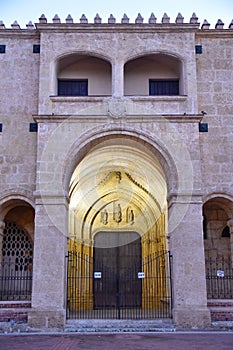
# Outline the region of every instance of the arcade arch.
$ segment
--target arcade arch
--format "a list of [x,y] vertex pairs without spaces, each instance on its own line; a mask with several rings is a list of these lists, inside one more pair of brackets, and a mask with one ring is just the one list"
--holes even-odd
[[29,203],[24,200],[20,199],[16,196],[13,198],[9,198],[2,203],[1,210],[2,223],[0,229],[0,259],[1,267],[0,272],[1,276],[0,295],[0,300],[30,300],[32,291],[33,254],[34,230],[34,208]]
[[[205,253],[207,257],[213,257],[211,258],[222,257],[228,258],[232,255],[230,239],[230,226],[229,222],[232,218],[233,214],[233,203],[231,200],[219,195],[220,196],[216,196],[212,197],[205,202],[203,206],[203,215],[204,221],[203,225],[204,233],[204,239]],[[229,234],[223,234],[228,231],[225,227],[229,227]]]
[[[54,82],[53,93],[57,95],[92,96],[110,96],[112,92],[112,72],[111,63],[104,58],[93,54],[93,55],[80,52],[81,53],[76,52],[57,59],[55,66],[55,75],[56,79]],[[59,84],[65,84],[67,86],[59,88]]]
[[180,58],[170,54],[158,52],[159,53],[152,53],[131,59],[125,63],[124,70],[124,95],[128,96],[135,95],[141,96],[156,95],[180,95],[184,94],[183,63]]
[[233,213],[233,202],[226,196],[214,194],[216,195],[209,196],[203,207],[203,228],[205,257],[206,277],[207,287],[207,299],[231,299],[233,296],[232,292],[233,284],[233,243],[232,239],[233,227],[233,223],[232,219]]

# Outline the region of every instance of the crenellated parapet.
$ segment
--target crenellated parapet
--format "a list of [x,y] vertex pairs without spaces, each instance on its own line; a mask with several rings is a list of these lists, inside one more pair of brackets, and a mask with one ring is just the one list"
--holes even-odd
[[[188,22],[184,22],[184,17],[179,12],[174,22],[170,22],[170,18],[165,12],[159,23],[156,17],[153,12],[146,22],[143,17],[139,12],[134,21],[130,21],[130,19],[125,13],[118,23],[115,18],[111,13],[105,24],[99,14],[97,13],[92,22],[89,21],[85,14],[82,14],[78,22],[75,22],[70,14],[66,18],[63,23],[60,18],[56,13],[52,19],[52,22],[48,22],[48,21],[44,14],[40,15],[39,22],[34,24],[30,21],[26,25],[26,29],[30,30],[40,28],[45,25],[47,27],[52,25],[66,28],[70,26],[72,27],[77,26],[88,25],[118,25],[128,25],[132,26],[133,25],[146,26],[146,25],[158,27],[166,27],[170,26],[172,27],[177,26],[177,27],[189,25],[199,29],[200,23],[198,22],[198,18],[194,12]],[[228,27],[229,28],[224,28],[224,24],[221,19],[218,19],[214,28],[216,30],[233,29],[233,19],[231,22]],[[210,30],[210,23],[205,19],[202,24],[200,30]],[[17,21],[14,21],[11,25],[10,29],[15,30],[20,30],[21,28]],[[5,27],[5,26],[3,21],[0,21],[0,30],[9,29]]]

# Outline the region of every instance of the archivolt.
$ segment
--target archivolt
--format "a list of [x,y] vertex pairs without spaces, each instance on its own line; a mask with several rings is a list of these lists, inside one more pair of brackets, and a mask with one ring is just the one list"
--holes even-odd
[[164,145],[153,135],[150,132],[124,126],[107,125],[109,126],[103,128],[103,126],[89,130],[74,142],[66,156],[63,167],[63,185],[66,193],[67,193],[71,177],[77,165],[94,146],[107,139],[111,138],[129,140],[129,139],[134,140],[145,146],[145,150],[149,148],[159,162],[165,174],[167,183],[168,190],[172,189],[176,191],[178,187],[178,175],[175,162],[172,156]]

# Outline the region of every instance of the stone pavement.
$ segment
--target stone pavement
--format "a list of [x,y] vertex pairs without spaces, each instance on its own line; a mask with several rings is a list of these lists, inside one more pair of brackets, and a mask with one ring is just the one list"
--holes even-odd
[[132,350],[169,350],[223,350],[233,350],[233,332],[175,332],[171,333],[159,332],[157,333],[137,333],[91,334],[38,334],[16,335],[2,334],[0,337],[0,350]]
[[30,329],[27,324],[14,322],[0,323],[0,350],[87,350],[122,350],[145,350],[149,349],[168,350],[184,350],[233,350],[233,321],[221,322],[213,322],[211,327],[202,331],[192,330],[177,330],[170,320],[136,321],[131,320],[129,324],[128,320],[121,321],[113,320],[74,320],[67,323],[63,331],[57,330],[44,331],[40,330]]

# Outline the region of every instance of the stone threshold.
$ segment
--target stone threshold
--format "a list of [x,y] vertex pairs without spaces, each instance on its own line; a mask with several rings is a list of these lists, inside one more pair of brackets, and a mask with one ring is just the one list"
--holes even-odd
[[64,331],[72,333],[74,332],[81,333],[94,333],[98,332],[100,333],[139,332],[162,332],[160,331],[169,332],[173,332],[175,329],[171,319],[146,320],[121,320],[103,319],[105,320],[97,319],[84,319],[82,320],[67,320]]

